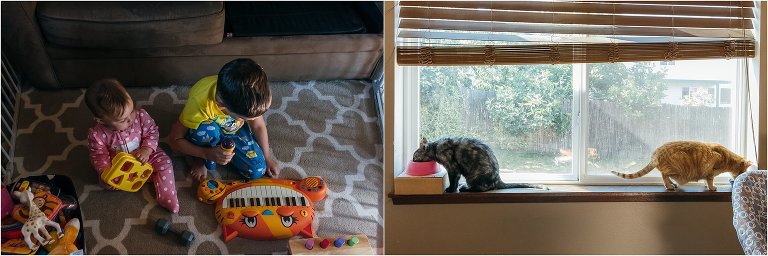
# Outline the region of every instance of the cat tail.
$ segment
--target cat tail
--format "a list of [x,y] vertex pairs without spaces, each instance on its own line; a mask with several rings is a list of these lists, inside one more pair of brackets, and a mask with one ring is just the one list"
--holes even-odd
[[497,186],[497,189],[518,188],[532,188],[549,190],[549,188],[543,185],[538,184],[520,183],[509,183],[499,182]]
[[655,168],[655,164],[652,162],[646,166],[642,169],[634,173],[628,174],[618,172],[611,170],[611,174],[612,173],[617,176],[626,179],[633,179],[641,177],[647,174]]

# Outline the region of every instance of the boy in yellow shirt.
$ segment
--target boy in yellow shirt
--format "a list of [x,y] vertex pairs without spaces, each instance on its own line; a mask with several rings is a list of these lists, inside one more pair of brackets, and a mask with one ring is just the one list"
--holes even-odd
[[[190,89],[188,100],[178,120],[173,126],[169,135],[169,143],[172,149],[189,156],[190,172],[198,180],[205,179],[209,170],[214,172],[217,164],[225,165],[232,161],[235,169],[246,178],[253,180],[261,177],[266,173],[271,177],[276,177],[278,173],[278,166],[270,156],[270,150],[266,125],[262,116],[271,105],[271,92],[265,71],[251,59],[240,58],[225,64],[217,75],[202,78]],[[234,152],[229,152],[217,146],[225,138],[232,138],[235,142]]]

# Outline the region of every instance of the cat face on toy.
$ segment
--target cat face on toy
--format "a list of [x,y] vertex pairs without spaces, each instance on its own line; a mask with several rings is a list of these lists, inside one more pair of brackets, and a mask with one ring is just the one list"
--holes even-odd
[[426,145],[427,147],[428,142],[426,138],[422,138],[418,149],[414,152],[413,157],[413,162],[421,162],[434,161],[433,156],[430,156],[429,151],[426,150]]
[[215,213],[217,219],[229,230],[237,232],[237,236],[250,239],[259,240],[286,239],[297,235],[303,229],[313,221],[314,211],[311,206],[266,206],[268,207],[236,208],[227,208],[217,209]]

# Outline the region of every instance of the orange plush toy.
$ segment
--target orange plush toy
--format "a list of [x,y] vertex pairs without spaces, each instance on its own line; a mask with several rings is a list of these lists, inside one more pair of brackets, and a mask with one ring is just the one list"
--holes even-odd
[[50,255],[68,255],[75,251],[79,250],[74,244],[77,237],[79,233],[80,227],[80,223],[79,219],[75,218],[69,221],[65,227],[63,237],[59,238],[53,245],[51,250],[49,252]]

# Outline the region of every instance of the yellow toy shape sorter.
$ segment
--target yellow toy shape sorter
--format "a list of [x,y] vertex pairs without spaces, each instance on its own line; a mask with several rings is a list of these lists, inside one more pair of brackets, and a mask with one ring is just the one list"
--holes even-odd
[[119,152],[112,160],[112,166],[101,173],[101,179],[106,183],[115,188],[130,192],[135,192],[139,190],[149,178],[154,170],[149,163],[142,163],[129,153],[125,152]]

